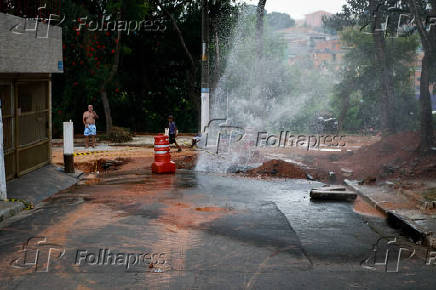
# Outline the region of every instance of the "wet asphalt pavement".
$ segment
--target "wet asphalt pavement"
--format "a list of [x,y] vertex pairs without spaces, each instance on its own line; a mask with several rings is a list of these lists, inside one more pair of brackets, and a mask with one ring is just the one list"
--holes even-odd
[[[97,184],[76,186],[51,198],[31,211],[27,211],[1,225],[0,236],[0,288],[8,289],[214,289],[434,289],[436,284],[436,265],[426,265],[426,248],[408,243],[406,238],[400,237],[388,260],[388,271],[396,270],[398,243],[404,248],[397,272],[385,272],[385,265],[375,265],[371,259],[373,246],[380,237],[399,234],[379,218],[362,216],[354,212],[351,202],[311,202],[309,196],[310,189],[321,185],[316,182],[301,180],[260,180],[216,175],[179,170],[176,175],[152,175],[149,170],[131,170],[121,174],[109,173]],[[379,243],[378,262],[383,261],[387,245]]]

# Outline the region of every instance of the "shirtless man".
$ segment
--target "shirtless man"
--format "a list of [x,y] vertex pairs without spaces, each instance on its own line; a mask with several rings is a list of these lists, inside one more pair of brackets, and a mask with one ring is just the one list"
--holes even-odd
[[92,137],[91,147],[95,148],[95,143],[96,143],[95,139],[96,135],[96,131],[95,120],[99,118],[95,111],[93,111],[93,105],[88,105],[88,111],[83,112],[83,122],[85,126],[84,134],[85,136],[86,148],[90,147],[89,146],[89,138]]

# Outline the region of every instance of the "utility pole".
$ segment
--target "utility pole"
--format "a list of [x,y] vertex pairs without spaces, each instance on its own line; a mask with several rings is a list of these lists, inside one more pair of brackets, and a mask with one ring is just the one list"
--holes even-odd
[[2,200],[6,200],[7,198],[5,169],[4,162],[3,138],[3,128],[1,104],[1,99],[0,102],[0,201]]
[[201,125],[200,132],[204,133],[205,128],[208,124],[210,119],[210,107],[209,100],[210,96],[209,79],[209,57],[208,53],[209,31],[208,0],[202,0],[202,62],[201,85]]

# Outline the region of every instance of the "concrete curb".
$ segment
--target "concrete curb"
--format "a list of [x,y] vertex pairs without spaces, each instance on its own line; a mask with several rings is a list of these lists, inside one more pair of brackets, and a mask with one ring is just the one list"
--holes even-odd
[[394,210],[388,210],[384,208],[375,200],[371,197],[362,192],[357,182],[351,180],[345,179],[344,182],[347,186],[351,187],[361,198],[372,205],[378,210],[386,214],[387,218],[387,222],[393,226],[401,229],[415,241],[419,241],[425,245],[436,248],[436,240],[433,236],[433,232],[427,231],[419,226],[412,220],[406,217],[398,212]]
[[435,247],[436,245],[433,244],[431,239],[432,233],[424,230],[419,227],[411,220],[401,215],[395,211],[388,210],[387,213],[387,222],[395,227],[401,228],[409,236],[415,241],[419,241],[428,246]]
[[387,211],[382,207],[379,204],[379,203],[372,198],[362,193],[358,186],[357,182],[351,181],[353,180],[344,179],[344,184],[345,184],[350,187],[364,200],[372,205],[378,210],[386,214],[387,216]]
[[[80,171],[70,174],[63,173],[63,170],[52,165],[49,165],[29,173],[17,179],[11,180],[8,184],[8,196],[11,200],[14,199],[24,201],[22,202],[6,202],[0,201],[0,224],[12,216],[18,214],[26,208],[27,203],[37,206],[42,201],[78,183],[83,174],[84,173]],[[36,183],[39,186],[35,186]]]
[[0,223],[13,216],[17,214],[22,211],[25,207],[25,205],[21,202],[12,202],[0,201]]

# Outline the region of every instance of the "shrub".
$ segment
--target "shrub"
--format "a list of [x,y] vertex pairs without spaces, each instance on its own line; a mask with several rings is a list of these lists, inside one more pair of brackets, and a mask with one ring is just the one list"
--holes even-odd
[[109,135],[101,135],[100,139],[103,140],[108,140],[117,143],[122,143],[126,142],[131,141],[133,136],[134,136],[128,128],[125,128],[113,126],[113,127]]

